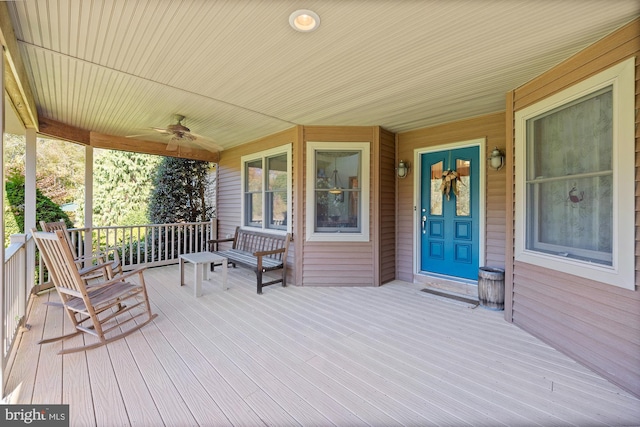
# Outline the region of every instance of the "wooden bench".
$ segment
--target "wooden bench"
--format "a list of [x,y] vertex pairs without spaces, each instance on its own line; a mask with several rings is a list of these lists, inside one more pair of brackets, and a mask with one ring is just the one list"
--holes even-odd
[[[226,258],[234,268],[239,264],[254,270],[257,277],[257,293],[262,294],[262,287],[282,282],[282,287],[286,286],[287,263],[288,247],[291,239],[290,233],[283,235],[270,234],[237,227],[234,238],[212,240],[208,241],[209,251]],[[281,278],[262,283],[262,273],[276,270],[282,270]],[[233,242],[231,249],[219,250],[219,243]]]

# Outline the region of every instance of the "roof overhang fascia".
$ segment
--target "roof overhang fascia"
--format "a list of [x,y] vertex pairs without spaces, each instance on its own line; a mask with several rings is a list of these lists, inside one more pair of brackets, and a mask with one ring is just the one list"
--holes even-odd
[[0,42],[4,49],[4,66],[7,71],[5,74],[5,89],[17,113],[25,128],[33,128],[38,129],[38,117],[36,103],[28,79],[26,70],[20,54],[18,45],[10,18],[6,2],[0,2]]

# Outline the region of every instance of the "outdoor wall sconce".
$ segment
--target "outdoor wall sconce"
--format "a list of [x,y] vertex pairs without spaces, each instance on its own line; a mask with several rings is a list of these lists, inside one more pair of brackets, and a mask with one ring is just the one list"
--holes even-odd
[[503,154],[496,146],[493,151],[491,153],[489,159],[488,157],[489,163],[491,168],[495,170],[500,170],[504,165],[504,161],[505,159]]
[[404,162],[403,160],[400,160],[397,169],[396,167],[397,175],[400,178],[404,178],[408,175],[410,167],[409,166],[408,162]]

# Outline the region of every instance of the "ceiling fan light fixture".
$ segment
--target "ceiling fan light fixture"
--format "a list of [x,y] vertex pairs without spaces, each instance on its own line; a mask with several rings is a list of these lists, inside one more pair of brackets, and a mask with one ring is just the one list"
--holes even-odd
[[297,31],[302,32],[310,32],[316,30],[320,24],[320,17],[314,11],[303,9],[294,11],[289,18],[289,22],[292,28]]

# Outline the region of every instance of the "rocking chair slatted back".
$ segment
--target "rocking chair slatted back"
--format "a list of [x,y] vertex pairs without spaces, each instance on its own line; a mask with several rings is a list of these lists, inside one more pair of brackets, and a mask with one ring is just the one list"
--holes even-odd
[[[88,255],[90,256],[80,257],[79,258],[78,253],[69,233],[65,221],[50,222],[40,221],[41,231],[53,233],[61,230],[70,249],[72,255],[82,275],[82,267],[85,263],[90,264],[96,261],[100,263],[111,261],[111,270],[117,273],[122,273],[122,267],[118,251],[112,248],[107,250],[109,252],[101,252]],[[101,273],[93,275],[93,278],[100,277]]]
[[74,258],[77,258],[78,256],[76,249],[69,235],[65,221],[50,222],[40,221],[40,224],[42,231],[47,232],[54,233],[59,230],[64,232],[64,236],[70,248],[72,254]]
[[54,233],[38,233],[39,242],[42,244],[41,254],[57,287],[63,288],[75,293],[79,296],[85,291],[84,282],[76,266],[74,257],[68,244],[60,244],[60,240],[66,243],[66,238],[63,231],[59,230]]

